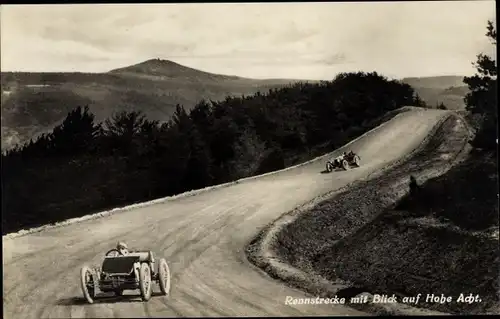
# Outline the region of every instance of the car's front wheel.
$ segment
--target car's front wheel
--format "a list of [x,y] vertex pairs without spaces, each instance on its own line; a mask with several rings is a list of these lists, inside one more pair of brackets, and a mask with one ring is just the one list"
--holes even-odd
[[354,157],[354,162],[355,166],[359,167],[360,165],[360,157],[356,155]]
[[83,266],[81,269],[80,275],[81,283],[81,288],[84,296],[88,303],[92,304],[94,301],[96,295],[97,289],[97,279],[95,275],[92,271],[88,266]]
[[326,165],[326,172],[328,172],[328,173],[332,171],[332,164],[329,162],[327,162]]
[[152,292],[151,281],[151,271],[150,266],[146,263],[142,263],[139,272],[139,286],[142,300],[147,301],[151,298]]

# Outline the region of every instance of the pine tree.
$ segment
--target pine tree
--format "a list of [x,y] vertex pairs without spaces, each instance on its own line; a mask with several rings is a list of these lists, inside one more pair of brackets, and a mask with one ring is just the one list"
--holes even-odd
[[[481,123],[472,142],[473,146],[484,149],[495,150],[497,146],[496,140],[497,138],[497,80],[497,65],[495,59],[481,52],[477,57],[475,65],[478,73],[473,76],[464,78],[464,82],[468,85],[470,91],[466,96],[464,100],[466,104],[466,110],[473,114],[478,114],[481,118]],[[486,35],[496,47],[496,31],[492,22],[488,20]]]
[[96,136],[99,130],[99,125],[94,124],[94,115],[89,112],[88,105],[85,108],[79,107],[68,113],[62,124],[55,127],[52,133],[39,139],[38,144],[49,145],[49,153],[53,153],[57,155],[68,156],[73,156],[88,152],[95,141]]

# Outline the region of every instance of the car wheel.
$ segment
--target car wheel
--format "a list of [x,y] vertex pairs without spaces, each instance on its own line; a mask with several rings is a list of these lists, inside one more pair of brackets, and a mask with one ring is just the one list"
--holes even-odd
[[88,266],[83,266],[81,269],[80,275],[81,279],[81,288],[84,296],[88,303],[92,304],[94,301],[96,294],[97,286],[96,281],[97,283],[97,279]]
[[328,161],[326,164],[326,172],[331,172],[332,170],[332,166]]
[[360,165],[360,160],[359,156],[356,155],[354,158],[354,164],[359,167]]
[[115,290],[114,292],[115,296],[123,296],[123,290]]
[[170,291],[170,272],[169,267],[165,259],[161,258],[159,261],[158,270],[158,279],[161,292],[164,295],[168,295]]
[[348,162],[345,160],[342,161],[342,166],[344,170],[348,170],[349,166]]
[[148,301],[150,299],[152,292],[151,281],[151,270],[148,264],[146,263],[142,263],[139,272],[139,282],[141,297],[144,301]]

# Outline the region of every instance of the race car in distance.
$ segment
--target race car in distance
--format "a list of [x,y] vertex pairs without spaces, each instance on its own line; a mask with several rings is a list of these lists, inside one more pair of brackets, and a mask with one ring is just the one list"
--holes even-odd
[[[117,249],[112,249],[105,254],[101,267],[91,267],[84,265],[81,269],[81,286],[83,294],[88,303],[93,303],[99,291],[104,292],[112,292],[117,296],[121,296],[124,290],[134,290],[139,289],[142,300],[147,301],[151,298],[153,281],[158,282],[160,290],[163,295],[168,295],[170,290],[170,270],[166,261],[163,257],[156,263],[152,251],[133,251],[129,252],[125,255],[120,254]],[[157,268],[154,267],[157,263]]]
[[352,151],[347,152],[349,153],[344,152],[339,156],[331,160],[327,161],[326,166],[326,172],[330,172],[338,168],[341,168],[345,170],[349,169],[350,166],[359,167],[360,165],[360,156],[356,154]]

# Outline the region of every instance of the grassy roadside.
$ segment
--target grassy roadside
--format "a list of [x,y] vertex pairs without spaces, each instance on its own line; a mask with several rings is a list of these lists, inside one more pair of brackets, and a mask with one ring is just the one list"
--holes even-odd
[[[420,293],[424,295],[430,294],[452,296],[454,301],[447,303],[419,303],[418,307],[424,307],[443,312],[477,314],[492,312],[498,305],[499,252],[498,245],[498,216],[496,159],[492,155],[480,154],[471,154],[464,162],[453,168],[446,174],[431,180],[423,185],[419,192],[402,200],[393,210],[388,210],[376,220],[346,239],[324,250],[316,256],[313,268],[329,279],[340,277],[362,286],[376,293],[395,293],[400,296],[414,296]],[[474,304],[456,302],[461,293],[479,295],[482,301]]]
[[311,262],[324,248],[332,245],[343,238],[356,232],[376,217],[384,208],[396,204],[407,191],[407,182],[410,174],[419,175],[419,180],[433,175],[436,170],[445,169],[451,165],[453,159],[439,156],[439,153],[448,154],[461,148],[466,138],[464,130],[460,130],[460,134],[452,141],[443,142],[443,136],[449,136],[455,127],[455,118],[445,121],[428,142],[424,149],[407,161],[389,170],[383,175],[365,182],[361,182],[358,187],[352,188],[348,191],[326,199],[302,214],[292,223],[283,228],[277,237],[275,248],[279,255],[296,267],[305,269],[309,268]]
[[[467,288],[482,285],[482,303],[433,305],[432,309],[443,312],[476,313],[492,312],[495,305],[495,281],[491,278],[497,278],[498,237],[492,239],[490,223],[498,220],[495,207],[490,205],[496,198],[496,179],[492,178],[496,164],[491,158],[480,161],[474,154],[466,161],[443,175],[455,161],[454,154],[465,154],[466,150],[458,151],[466,144],[468,137],[467,129],[456,118],[452,121],[447,121],[436,133],[423,150],[410,160],[390,170],[384,175],[359,185],[349,191],[323,201],[299,215],[297,219],[286,222],[279,232],[273,231],[272,254],[282,261],[269,269],[271,260],[256,262],[270,273],[283,273],[277,277],[306,291],[317,278],[297,281],[296,271],[323,276],[332,283],[342,283],[355,288],[343,289],[342,293],[356,295],[366,290],[375,293],[418,294],[429,290],[438,295],[439,288],[454,282],[456,286],[448,292],[453,295],[460,288],[467,294]],[[443,209],[434,214],[439,223],[435,223],[428,230],[424,229],[429,221],[422,218],[426,213],[401,212],[402,206],[415,207],[414,203],[426,202],[427,207],[435,207],[439,203],[448,203],[448,213],[453,207],[452,196],[461,196],[463,205],[470,194],[463,192],[467,187],[462,184],[455,184],[457,171],[463,174],[462,180],[472,181],[466,173],[473,174],[478,178],[477,183],[487,175],[493,183],[484,186],[491,191],[483,194],[490,202],[485,201],[479,214],[483,215],[483,230],[458,229],[444,220],[447,210]],[[421,198],[412,197],[401,200],[402,196],[408,192],[408,181],[410,174],[415,175],[420,182],[437,176],[423,187],[436,193],[432,198],[424,191],[420,192]],[[250,260],[265,259],[268,253],[252,253],[259,244],[257,239],[248,248]],[[454,185],[454,189],[463,193],[457,194],[443,185],[436,186],[440,191],[433,190],[432,185],[443,180]],[[422,314],[418,309],[404,307],[394,313]],[[463,168],[470,165],[484,171],[480,174]],[[284,271],[291,266],[276,266],[284,262],[296,268]],[[412,272],[405,273],[407,265],[413,266]],[[453,278],[453,271],[463,275]],[[461,207],[478,207],[474,203]],[[467,220],[464,214],[456,219]],[[404,265],[396,271],[394,265]],[[401,285],[408,290],[401,293]],[[419,303],[418,307],[430,306]],[[379,286],[385,280],[386,286]],[[493,208],[486,212],[487,206]]]

